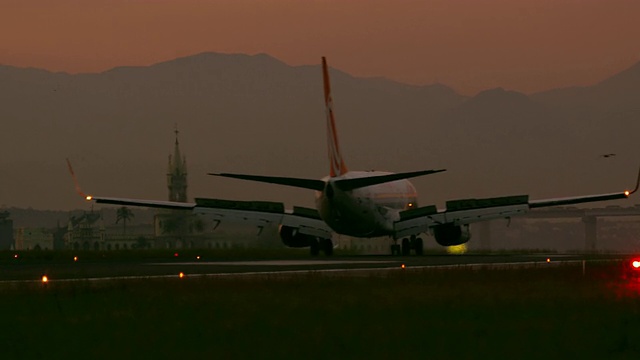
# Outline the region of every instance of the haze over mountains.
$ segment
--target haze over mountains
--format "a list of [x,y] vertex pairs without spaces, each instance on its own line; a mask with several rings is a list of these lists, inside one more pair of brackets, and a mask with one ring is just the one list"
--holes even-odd
[[[189,197],[285,201],[287,205],[312,205],[313,193],[302,190],[207,176],[206,172],[232,172],[317,178],[327,175],[324,105],[320,64],[293,67],[267,55],[254,56],[205,53],[144,67],[121,67],[97,74],[68,74],[0,66],[1,129],[0,136],[0,205],[65,210],[90,207],[75,192],[64,159],[69,157],[85,192],[109,196],[166,199],[167,156],[173,151],[174,124],[178,124],[181,150],[186,155],[189,172]],[[415,180],[422,206],[433,203],[442,206],[447,199],[529,194],[534,198],[555,197],[622,190],[632,185],[640,162],[640,63],[592,86],[557,89],[528,95],[499,88],[487,90],[468,98],[443,85],[411,86],[379,78],[356,78],[333,68],[331,74],[334,103],[342,151],[350,170],[375,169],[395,172],[444,167],[449,171]],[[640,203],[636,198],[619,205]],[[603,158],[600,154],[615,153],[615,157]]]

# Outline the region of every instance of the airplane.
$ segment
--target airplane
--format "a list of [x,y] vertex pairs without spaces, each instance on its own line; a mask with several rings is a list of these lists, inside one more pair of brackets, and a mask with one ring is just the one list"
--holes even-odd
[[197,214],[212,216],[219,221],[250,220],[265,224],[273,223],[278,224],[280,237],[285,246],[297,248],[309,247],[311,256],[317,256],[322,250],[328,257],[334,253],[333,234],[364,238],[387,236],[391,239],[390,251],[394,255],[423,254],[424,243],[421,236],[430,232],[440,246],[451,246],[464,244],[470,240],[469,223],[516,216],[537,208],[626,198],[637,191],[640,184],[640,170],[634,190],[628,191],[551,199],[532,200],[526,195],[478,199],[466,199],[447,201],[445,209],[439,209],[434,205],[418,207],[416,187],[407,179],[442,172],[446,169],[433,169],[400,173],[373,171],[349,171],[341,154],[335,121],[328,68],[326,58],[322,56],[322,66],[329,166],[329,175],[321,179],[313,179],[226,173],[209,173],[209,175],[302,188],[315,191],[315,209],[294,206],[292,210],[285,210],[283,203],[260,201],[243,201],[197,198],[191,203],[84,195],[79,187],[69,163],[69,167],[79,193],[88,200],[107,204],[190,210]]

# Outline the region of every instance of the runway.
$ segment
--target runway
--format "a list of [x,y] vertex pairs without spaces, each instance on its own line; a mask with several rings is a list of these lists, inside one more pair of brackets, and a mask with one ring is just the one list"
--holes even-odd
[[30,261],[26,259],[0,263],[0,283],[30,282],[40,281],[45,274],[50,282],[62,281],[98,281],[119,279],[178,278],[181,273],[186,277],[273,276],[313,273],[322,273],[349,276],[397,271],[408,271],[422,269],[446,269],[465,268],[482,269],[536,267],[545,267],[574,263],[587,263],[623,259],[621,255],[567,255],[551,254],[519,255],[491,254],[489,255],[437,255],[401,257],[383,256],[360,256],[298,259],[222,260],[218,259],[208,260],[204,257],[154,259],[150,261],[146,259],[110,259],[106,260],[96,259],[85,261],[81,258],[51,261]]

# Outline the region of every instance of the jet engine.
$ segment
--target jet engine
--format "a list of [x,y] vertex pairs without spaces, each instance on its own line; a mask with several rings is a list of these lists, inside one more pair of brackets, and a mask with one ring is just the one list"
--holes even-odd
[[285,246],[296,248],[307,247],[311,245],[313,240],[317,243],[317,239],[312,236],[299,233],[297,228],[288,226],[281,226],[279,232],[280,237]]
[[452,246],[464,244],[470,240],[471,236],[468,225],[458,226],[460,225],[447,224],[443,224],[437,226],[433,228],[433,232],[437,243],[442,246]]

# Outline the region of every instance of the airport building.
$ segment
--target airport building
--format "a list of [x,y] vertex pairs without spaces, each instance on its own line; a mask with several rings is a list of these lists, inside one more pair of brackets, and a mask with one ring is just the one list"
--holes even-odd
[[[106,224],[102,212],[89,211],[77,216],[72,216],[69,221],[67,227],[63,232],[63,248],[71,250],[105,250],[138,249],[153,248],[153,229],[152,225],[132,225],[120,220]],[[125,207],[118,208],[118,215],[123,210],[129,210]]]
[[51,230],[42,228],[20,228],[15,230],[15,250],[54,250],[54,234]]
[[0,250],[8,250],[14,248],[13,226],[13,222],[10,218],[9,212],[5,211],[0,213]]
[[104,224],[100,213],[91,211],[78,216],[72,216],[69,220],[66,233],[64,237],[65,248],[72,250],[101,250],[101,244],[104,240]]

